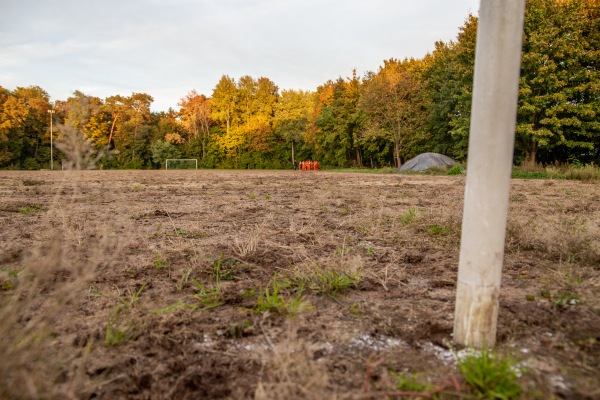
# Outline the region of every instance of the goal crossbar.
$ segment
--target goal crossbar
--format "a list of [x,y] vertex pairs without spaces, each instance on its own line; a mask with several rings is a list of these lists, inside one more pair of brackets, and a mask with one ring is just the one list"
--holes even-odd
[[169,161],[178,161],[176,162],[185,161],[194,161],[195,165],[195,169],[198,169],[198,160],[196,159],[166,159],[165,162],[165,169],[168,170]]

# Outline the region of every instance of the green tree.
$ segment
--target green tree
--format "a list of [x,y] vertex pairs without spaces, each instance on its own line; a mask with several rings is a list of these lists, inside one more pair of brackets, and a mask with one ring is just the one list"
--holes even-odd
[[345,79],[340,78],[335,82],[328,82],[317,90],[317,104],[315,108],[317,112],[315,122],[315,145],[316,157],[326,165],[341,166],[355,165],[362,166],[362,151],[359,142],[363,126],[363,111],[358,107],[359,102],[361,83],[354,70],[352,78]]
[[[153,136],[156,125],[150,109],[153,100],[152,96],[145,93],[132,93],[132,95],[127,97],[120,96],[116,97],[115,107],[116,113],[115,119],[116,123],[111,124],[116,127],[113,134],[114,148],[118,153],[117,160],[120,168],[143,168],[149,166],[150,156],[150,142]],[[109,98],[105,102],[109,104]]]
[[590,161],[594,159],[598,162],[598,146],[600,131],[599,113],[600,107],[600,81],[598,73],[600,34],[600,15],[597,1],[583,0],[560,1],[556,0],[529,0],[526,6],[517,131],[517,148],[531,161],[540,160],[544,162],[565,161],[571,157]]
[[154,166],[159,168],[165,164],[165,160],[170,159],[176,159],[181,158],[181,153],[175,144],[159,139],[152,142],[150,149],[151,156]]
[[477,17],[469,15],[460,29],[457,40],[449,43],[436,42],[434,52],[424,58],[425,66],[422,77],[423,88],[426,98],[426,127],[432,137],[432,150],[445,154],[457,159],[462,159],[466,158],[468,146],[468,137],[470,126],[471,103],[477,26]]

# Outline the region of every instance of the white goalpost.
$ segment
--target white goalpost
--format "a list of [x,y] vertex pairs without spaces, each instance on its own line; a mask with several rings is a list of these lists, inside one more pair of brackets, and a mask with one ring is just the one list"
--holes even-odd
[[[166,170],[171,169],[198,169],[198,160],[196,159],[166,159],[165,162],[165,168]],[[181,167],[181,165],[187,166],[185,167]]]

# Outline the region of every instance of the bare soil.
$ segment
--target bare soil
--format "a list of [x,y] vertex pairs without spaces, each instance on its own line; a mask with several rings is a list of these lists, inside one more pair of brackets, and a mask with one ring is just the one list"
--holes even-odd
[[[421,373],[444,397],[459,398],[469,390],[456,369],[452,330],[465,177],[284,171],[197,171],[168,171],[0,172],[0,275],[5,347],[21,364],[6,356],[0,363],[5,395],[17,398],[64,396],[83,399],[368,398],[395,398],[394,373]],[[521,379],[525,398],[600,399],[600,184],[574,181],[513,180],[498,326],[498,352],[512,355],[525,369]],[[332,271],[354,279],[348,287],[332,293],[320,287],[318,278]],[[277,286],[288,307],[259,310],[257,304]],[[41,265],[50,265],[52,272],[31,291],[17,292]],[[9,314],[15,318],[7,328]]]

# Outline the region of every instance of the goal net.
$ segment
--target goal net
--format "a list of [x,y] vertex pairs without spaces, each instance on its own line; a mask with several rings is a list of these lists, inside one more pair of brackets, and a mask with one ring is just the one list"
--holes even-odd
[[198,169],[198,159],[165,159],[165,170],[174,169]]

